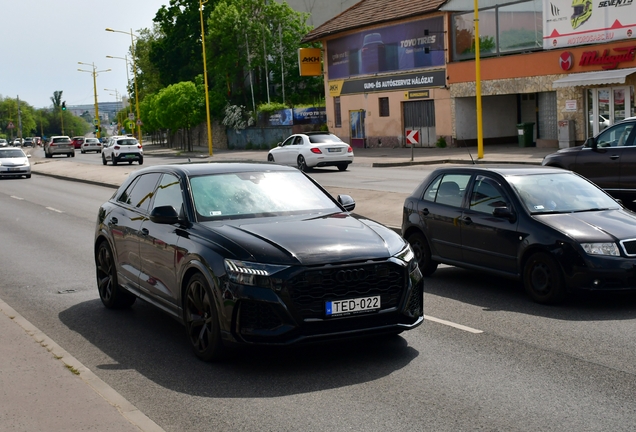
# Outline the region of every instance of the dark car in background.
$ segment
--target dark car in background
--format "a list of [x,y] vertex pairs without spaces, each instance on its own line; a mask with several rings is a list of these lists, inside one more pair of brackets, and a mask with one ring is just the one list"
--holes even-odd
[[588,139],[583,146],[579,146],[562,149],[545,157],[542,163],[543,165],[563,168],[577,172],[595,183],[616,198],[621,200],[629,209],[636,210],[636,131],[634,127],[636,123],[636,117],[631,117],[615,124],[605,129],[596,136]]
[[350,214],[356,204],[349,196],[335,198],[297,168],[268,164],[207,163],[149,167],[133,172],[129,178],[98,211],[94,247],[98,291],[103,304],[109,308],[130,307],[139,296],[183,323],[194,353],[203,360],[217,360],[229,345],[279,345],[367,336],[393,335],[420,325],[423,319],[423,290],[422,277],[410,245],[394,231],[378,223]]
[[468,167],[445,167],[434,170],[404,202],[402,234],[411,244],[423,275],[432,275],[440,263],[481,271],[522,281],[527,293],[534,301],[542,303],[557,303],[566,299],[566,293],[576,290],[636,290],[636,214],[626,209],[609,195],[584,177],[570,171],[548,167],[503,167],[472,166]]

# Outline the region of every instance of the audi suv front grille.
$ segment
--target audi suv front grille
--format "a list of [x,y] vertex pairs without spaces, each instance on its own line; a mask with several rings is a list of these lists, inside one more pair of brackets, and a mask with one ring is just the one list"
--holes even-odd
[[406,278],[405,269],[399,265],[387,262],[336,267],[330,266],[306,270],[289,281],[288,290],[294,304],[304,319],[325,317],[325,301],[351,299],[368,296],[381,296],[381,309],[395,308],[399,305],[404,289]]

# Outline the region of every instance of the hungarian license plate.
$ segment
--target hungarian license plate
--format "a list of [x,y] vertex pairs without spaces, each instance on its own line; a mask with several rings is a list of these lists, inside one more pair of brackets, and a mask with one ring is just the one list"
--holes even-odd
[[326,301],[326,317],[354,314],[374,311],[380,309],[381,303],[381,296],[372,296],[368,297],[364,297],[353,299],[333,301]]
[[328,148],[328,152],[340,152],[341,149],[339,148]]
[[8,170],[11,172],[15,172],[20,171],[20,168],[9,168]]
[[133,154],[129,154],[125,156],[127,157],[125,158],[132,159],[136,157],[137,156]]

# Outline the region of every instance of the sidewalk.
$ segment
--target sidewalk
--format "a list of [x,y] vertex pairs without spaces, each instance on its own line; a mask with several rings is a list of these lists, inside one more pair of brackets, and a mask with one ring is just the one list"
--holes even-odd
[[[68,431],[83,430],[106,431],[163,431],[160,427],[138,410],[77,360],[0,299],[0,431]],[[477,148],[419,148],[415,149],[403,148],[355,149],[354,166],[389,167],[423,164],[462,163],[511,163],[540,164],[544,156],[557,150],[553,148],[521,148],[517,145],[485,147],[483,158],[477,159]],[[71,158],[45,159],[41,148],[26,149],[31,153],[32,173],[117,188],[132,171],[142,168],[138,164],[114,166],[80,164]],[[344,183],[342,187],[327,187],[328,191],[334,195],[344,193],[352,195],[356,201],[356,213],[398,229],[401,222],[402,203],[407,194],[347,188]],[[184,162],[228,162],[267,161],[267,152],[263,150],[239,151],[214,149],[213,156],[209,156],[207,147],[197,147],[192,153],[150,145],[146,145],[143,152],[147,156],[169,156],[182,158]]]

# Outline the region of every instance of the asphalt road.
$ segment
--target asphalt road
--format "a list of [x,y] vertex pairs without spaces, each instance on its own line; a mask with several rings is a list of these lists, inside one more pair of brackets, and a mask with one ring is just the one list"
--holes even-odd
[[130,311],[109,311],[102,307],[96,291],[92,247],[96,208],[113,193],[113,189],[35,176],[28,180],[0,180],[0,297],[167,431],[294,431],[353,430],[376,431],[430,430],[441,431],[632,431],[636,422],[636,365],[633,360],[636,349],[636,295],[575,296],[565,306],[551,307],[530,303],[517,283],[443,266],[425,283],[425,312],[428,318],[422,326],[399,337],[281,350],[250,350],[238,352],[231,361],[218,364],[201,363],[191,354],[181,325],[139,300]]

